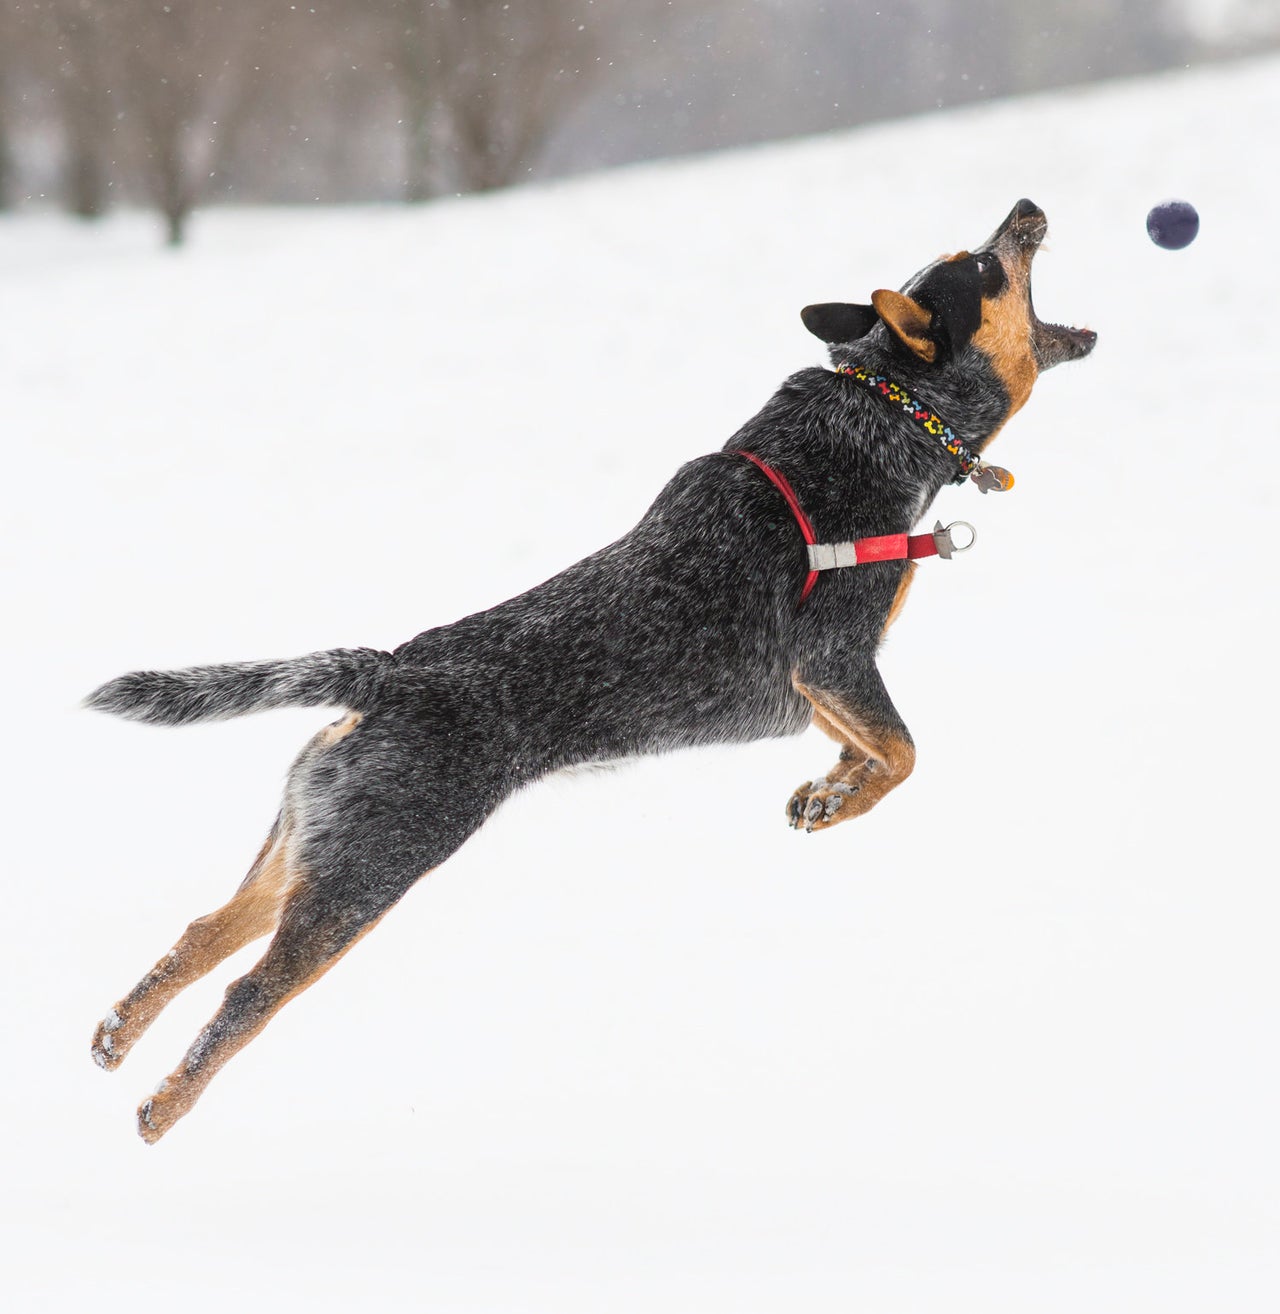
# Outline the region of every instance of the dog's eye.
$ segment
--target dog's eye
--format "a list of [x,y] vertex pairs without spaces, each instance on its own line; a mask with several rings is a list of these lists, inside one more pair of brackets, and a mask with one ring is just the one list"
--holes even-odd
[[995,298],[1001,295],[1008,284],[1007,276],[999,258],[991,250],[974,255],[974,259],[979,278],[982,295],[986,298]]

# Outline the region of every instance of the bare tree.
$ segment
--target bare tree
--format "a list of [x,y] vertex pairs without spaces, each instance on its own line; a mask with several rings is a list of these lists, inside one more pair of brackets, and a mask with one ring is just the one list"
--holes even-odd
[[622,11],[605,0],[591,6],[560,0],[383,0],[388,58],[404,101],[408,197],[421,200],[446,187],[464,191],[486,190],[512,183],[528,171],[538,152],[570,106],[582,99],[596,70],[596,56],[608,16]]
[[[10,115],[6,101],[6,92],[7,80],[4,67],[0,64],[0,210],[7,209],[11,205],[15,171],[13,164],[9,125]],[[0,41],[4,35],[0,33]]]
[[[48,194],[83,216],[99,214],[117,197],[160,209],[170,242],[181,242],[192,206],[231,193],[246,200],[344,200],[482,190],[541,175],[839,127],[988,97],[1182,63],[1193,55],[1183,0],[1117,7],[1112,0],[654,0],[224,0],[0,0],[0,195]],[[1263,33],[1277,0],[1232,0],[1237,21]],[[1223,38],[1201,50],[1228,52]]]
[[108,209],[113,169],[113,135],[115,112],[107,80],[105,54],[109,35],[101,12],[88,0],[51,0],[49,4],[25,10],[29,34],[39,61],[47,66],[60,122],[63,147],[63,199],[69,211],[84,218],[97,218]]
[[12,115],[9,100],[11,91],[12,73],[11,67],[17,45],[17,27],[12,11],[6,6],[0,6],[0,209],[5,209],[11,204],[14,175],[10,126]]
[[260,7],[251,0],[115,0],[109,9],[113,31],[112,61],[130,125],[140,185],[164,217],[169,243],[177,245],[184,239],[187,220],[216,161],[218,147],[235,118],[236,103],[250,80],[249,53],[261,28]]
[[384,37],[389,62],[402,98],[406,165],[405,199],[416,202],[430,199],[438,189],[435,133],[443,91],[436,78],[440,55],[437,27],[440,15],[434,0],[386,0]]

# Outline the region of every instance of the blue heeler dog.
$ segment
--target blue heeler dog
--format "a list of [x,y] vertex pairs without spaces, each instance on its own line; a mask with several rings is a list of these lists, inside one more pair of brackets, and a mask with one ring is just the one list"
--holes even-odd
[[1030,265],[1047,229],[1044,213],[1023,199],[981,248],[938,259],[899,291],[876,291],[869,306],[835,303],[805,308],[804,323],[828,344],[833,369],[811,367],[794,374],[721,451],[696,458],[678,470],[637,526],[620,539],[517,598],[416,637],[393,652],[339,649],[287,660],[127,674],[91,694],[88,706],[156,724],[181,724],[288,706],[333,706],[346,713],[309,742],[292,768],[278,818],[248,875],[227,905],[197,921],[98,1026],[91,1049],[101,1067],[113,1069],[172,997],[252,939],[274,933],[259,963],[227,989],[224,1002],[174,1071],[138,1111],[139,1133],[153,1143],[190,1109],[215,1073],[290,999],[313,983],[422,876],[446,860],[511,792],[563,767],[683,747],[797,734],[813,721],[841,746],[836,765],[792,794],[785,813],[795,827],[814,833],[866,812],[913,770],[913,743],[877,672],[876,648],[903,603],[918,556],[951,551],[950,533],[908,534],[944,484],[973,478],[983,490],[1008,487],[1012,477],[980,459],[988,443],[1026,401],[1039,372],[1092,350],[1093,332],[1040,322],[1030,300]]

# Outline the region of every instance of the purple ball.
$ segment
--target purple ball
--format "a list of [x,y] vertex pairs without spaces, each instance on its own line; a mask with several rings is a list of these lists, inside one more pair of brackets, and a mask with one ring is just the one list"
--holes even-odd
[[1200,221],[1196,208],[1187,201],[1172,199],[1159,203],[1150,210],[1146,219],[1147,232],[1153,242],[1164,249],[1177,250],[1185,248],[1197,237]]

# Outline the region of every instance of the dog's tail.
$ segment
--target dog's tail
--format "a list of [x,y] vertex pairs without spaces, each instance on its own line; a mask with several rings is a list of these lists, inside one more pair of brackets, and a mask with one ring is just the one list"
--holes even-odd
[[391,659],[388,653],[363,648],[326,650],[287,660],[203,666],[177,670],[130,672],[106,683],[85,698],[85,706],[139,721],[168,726],[233,717],[256,711],[287,707],[340,706],[359,711],[367,709],[376,699]]

